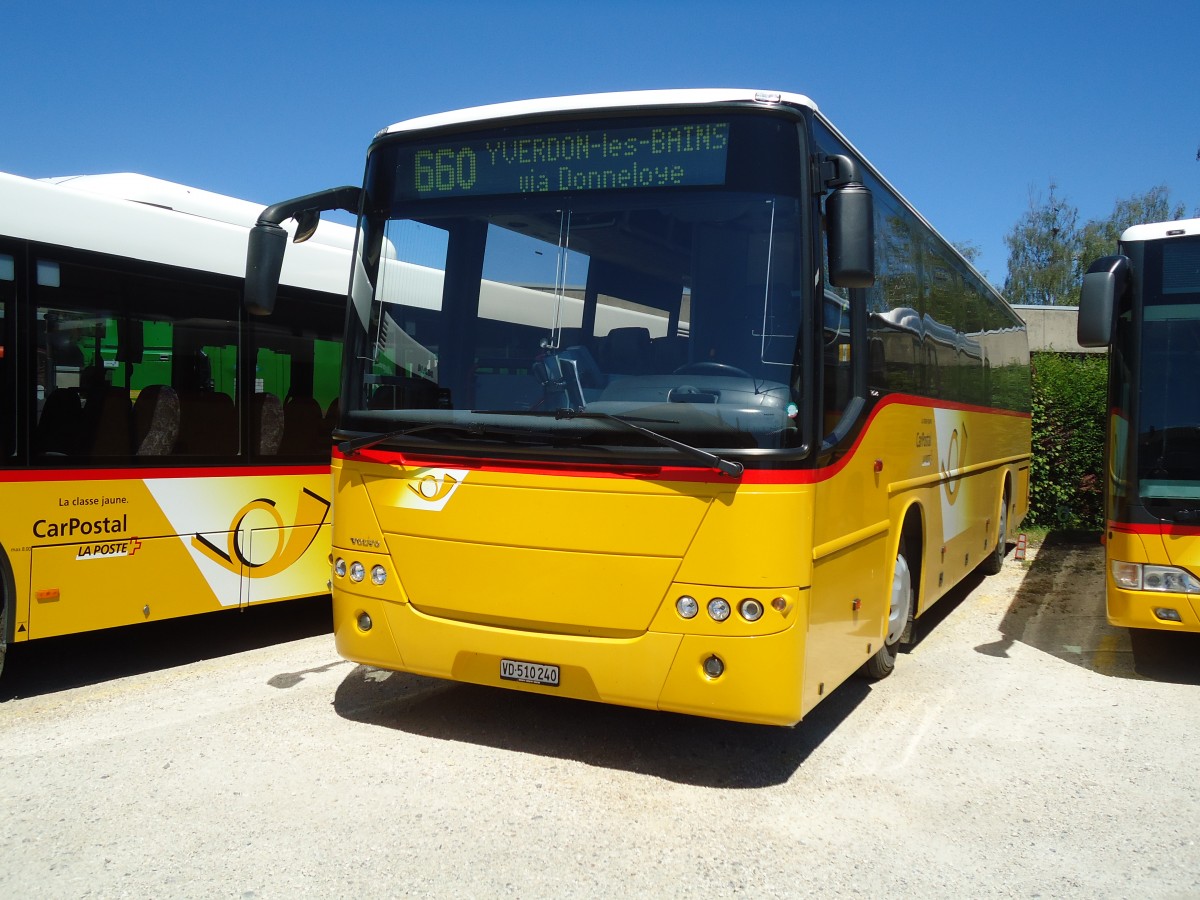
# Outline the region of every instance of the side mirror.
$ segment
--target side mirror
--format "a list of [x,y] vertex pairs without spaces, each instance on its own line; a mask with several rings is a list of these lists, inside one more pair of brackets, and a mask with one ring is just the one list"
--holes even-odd
[[823,158],[822,165],[825,185],[834,189],[826,201],[826,222],[829,263],[828,281],[835,286],[850,288],[869,288],[875,283],[874,230],[873,199],[870,190],[862,183],[856,161],[847,155],[833,155]]
[[362,193],[360,188],[347,186],[327,190],[275,204],[265,209],[249,232],[243,306],[253,315],[267,316],[273,312],[288,236],[280,223],[289,218],[295,218],[298,224],[294,243],[310,239],[319,224],[321,211],[339,209],[354,213],[358,212]]
[[834,191],[826,201],[829,261],[829,282],[835,286],[850,288],[868,288],[875,284],[874,231],[873,199],[869,190],[861,184],[849,184]]
[[248,312],[254,315],[265,316],[273,312],[288,236],[287,231],[279,225],[261,223],[254,226],[249,233],[244,294],[244,304]]
[[1106,347],[1112,344],[1118,301],[1127,290],[1131,268],[1128,258],[1124,256],[1106,256],[1093,262],[1084,277],[1077,321],[1077,340],[1080,345],[1086,347]]

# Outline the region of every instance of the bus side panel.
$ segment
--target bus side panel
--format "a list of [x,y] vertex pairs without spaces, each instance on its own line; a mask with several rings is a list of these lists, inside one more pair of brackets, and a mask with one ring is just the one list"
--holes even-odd
[[14,626],[17,640],[48,637],[234,607],[247,603],[315,595],[328,591],[328,477],[323,475],[228,475],[218,471],[207,477],[14,482],[4,487],[17,515],[8,518],[3,543],[14,548],[12,558],[18,589]]
[[1006,476],[1011,479],[1012,498],[1022,516],[1027,506],[1030,419],[963,407],[934,408],[929,402],[895,397],[879,406],[858,446],[838,470],[817,485],[813,551],[814,566],[809,599],[809,632],[805,653],[804,706],[805,712],[881,648],[890,604],[893,563],[907,514],[916,509],[919,528],[907,547],[910,569],[920,569],[916,615],[920,615],[978,566],[999,540],[999,509]]

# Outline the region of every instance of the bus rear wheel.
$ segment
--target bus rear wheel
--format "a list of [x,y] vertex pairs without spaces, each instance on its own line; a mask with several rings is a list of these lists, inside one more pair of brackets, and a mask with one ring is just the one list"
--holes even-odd
[[883,644],[877,652],[869,658],[863,668],[863,674],[870,679],[877,680],[887,677],[894,670],[901,639],[908,625],[913,606],[913,578],[907,559],[905,546],[902,542],[897,552],[892,579],[886,635]]
[[1007,548],[1007,528],[1008,498],[1007,491],[1002,496],[998,519],[998,533],[996,545],[992,552],[988,554],[980,565],[980,570],[986,575],[996,575],[1001,571]]

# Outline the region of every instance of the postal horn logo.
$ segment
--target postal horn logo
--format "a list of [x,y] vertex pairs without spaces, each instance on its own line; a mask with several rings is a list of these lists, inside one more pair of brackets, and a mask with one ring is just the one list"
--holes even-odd
[[468,474],[468,470],[446,469],[422,469],[408,481],[399,503],[404,508],[438,511],[442,510]]
[[966,460],[967,440],[967,432],[965,420],[960,425],[952,430],[946,450],[946,455],[942,462],[942,475],[952,476],[945,482],[944,487],[947,500],[951,504],[955,504],[961,489],[961,479],[954,477],[960,474],[958,470],[963,466]]
[[[193,535],[192,546],[212,561],[231,572],[253,578],[266,578],[280,573],[299,560],[312,544],[328,514],[331,502],[304,488],[298,498],[295,524],[286,526],[274,500],[266,498],[252,500],[240,509],[234,517],[227,535],[227,546],[223,549],[199,533]],[[255,561],[247,545],[255,532],[274,532],[276,542],[272,555],[265,560]],[[247,516],[265,514],[275,527],[253,528],[248,535],[245,529]]]

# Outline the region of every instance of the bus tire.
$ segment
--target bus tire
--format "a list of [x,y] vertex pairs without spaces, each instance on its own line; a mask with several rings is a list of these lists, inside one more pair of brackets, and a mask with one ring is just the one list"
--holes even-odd
[[897,551],[890,590],[887,628],[882,647],[866,661],[862,671],[867,678],[877,680],[887,677],[894,669],[899,648],[913,612],[914,589],[912,572],[907,560],[906,546],[903,539]]
[[986,575],[996,575],[1001,571],[1007,548],[1007,528],[1008,496],[1006,488],[1001,500],[998,519],[998,535],[996,545],[992,551],[986,556],[980,565],[980,571]]

